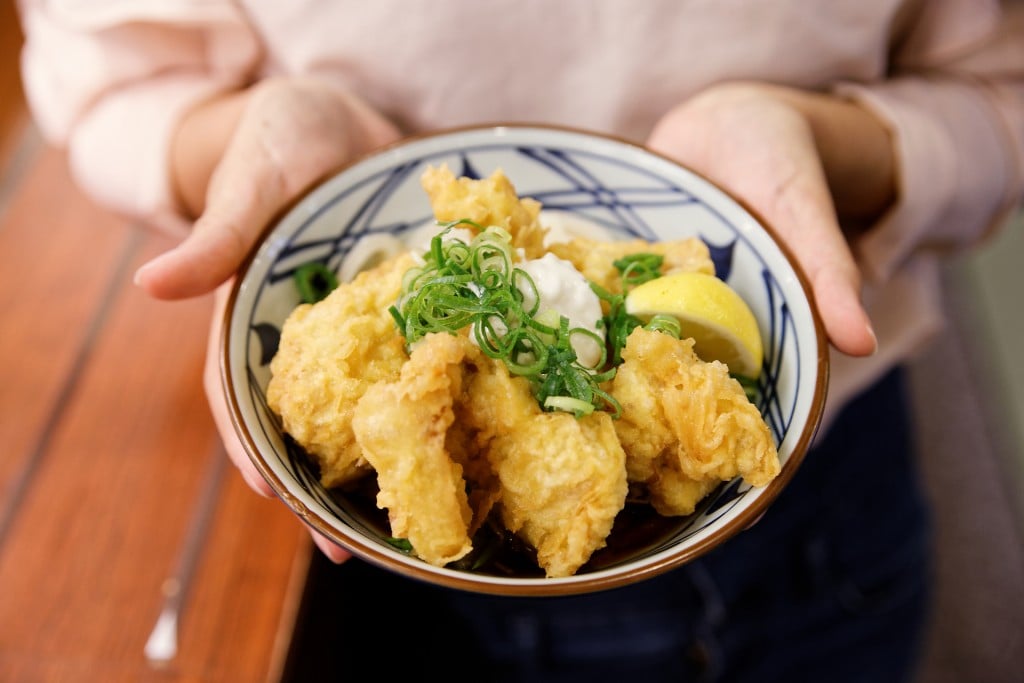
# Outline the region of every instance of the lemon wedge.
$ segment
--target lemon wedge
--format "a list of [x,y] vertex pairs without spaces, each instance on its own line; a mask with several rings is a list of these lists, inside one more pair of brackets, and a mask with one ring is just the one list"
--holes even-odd
[[627,294],[625,302],[626,312],[646,322],[655,314],[665,314],[675,316],[680,321],[682,338],[692,337],[695,341],[694,350],[701,359],[708,362],[716,360],[726,363],[731,373],[753,379],[759,376],[762,364],[763,347],[756,319],[746,302],[724,281],[713,275],[696,272],[685,272],[666,275],[637,286]]

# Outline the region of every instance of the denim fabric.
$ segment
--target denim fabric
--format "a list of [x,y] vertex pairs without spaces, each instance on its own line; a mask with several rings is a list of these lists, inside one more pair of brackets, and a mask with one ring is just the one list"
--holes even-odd
[[710,554],[675,571],[636,585],[599,594],[552,599],[500,598],[460,593],[418,584],[351,562],[333,570],[342,587],[362,580],[367,590],[362,598],[344,597],[334,623],[339,647],[347,642],[369,657],[387,643],[381,657],[454,680],[495,681],[597,681],[798,682],[809,681],[886,683],[911,680],[928,608],[930,536],[927,510],[918,486],[901,374],[894,372],[848,406],[762,520]]

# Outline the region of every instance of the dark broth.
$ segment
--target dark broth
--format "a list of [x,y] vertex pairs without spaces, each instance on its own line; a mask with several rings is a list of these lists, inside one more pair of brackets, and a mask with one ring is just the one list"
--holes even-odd
[[[605,547],[595,552],[590,559],[576,574],[582,574],[611,567],[662,543],[686,523],[691,517],[666,517],[659,514],[647,503],[628,502],[618,515]],[[455,569],[482,574],[522,578],[544,578],[544,572],[539,568],[533,549],[502,528],[495,512],[473,538],[473,549],[470,554],[450,566]],[[368,476],[346,489],[330,491],[330,495],[342,506],[348,509],[382,537],[391,537],[387,511],[376,507],[376,497],[379,490],[374,476]]]

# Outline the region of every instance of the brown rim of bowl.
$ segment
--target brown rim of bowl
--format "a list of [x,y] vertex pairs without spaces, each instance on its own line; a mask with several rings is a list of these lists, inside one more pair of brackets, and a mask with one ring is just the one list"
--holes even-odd
[[[560,596],[596,592],[620,587],[653,577],[694,560],[754,524],[788,484],[804,459],[823,417],[830,370],[828,342],[823,323],[807,277],[791,251],[761,214],[744,201],[702,175],[671,157],[619,136],[568,126],[519,122],[469,125],[409,135],[359,156],[324,175],[275,214],[252,247],[232,283],[221,321],[219,363],[222,386],[232,424],[249,459],[279,497],[310,528],[361,559],[409,578],[471,592],[509,596]],[[762,494],[713,536],[704,539],[675,555],[664,557],[654,563],[616,573],[579,574],[562,580],[541,578],[503,584],[501,576],[485,582],[472,573],[456,574],[440,573],[429,564],[400,563],[375,544],[367,542],[358,535],[339,532],[294,496],[263,460],[244,421],[234,392],[231,369],[228,361],[230,321],[241,283],[267,236],[289,211],[311,192],[336,175],[362,162],[414,142],[464,133],[500,130],[534,130],[569,133],[621,144],[680,167],[717,189],[755,218],[780,250],[794,273],[807,300],[814,325],[817,345],[817,374],[811,406],[805,426],[779,475],[765,486]]]

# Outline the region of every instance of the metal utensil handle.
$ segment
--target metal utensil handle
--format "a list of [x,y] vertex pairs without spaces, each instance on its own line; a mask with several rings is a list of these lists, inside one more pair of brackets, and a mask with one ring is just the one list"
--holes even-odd
[[174,573],[163,582],[161,588],[164,598],[162,609],[144,648],[146,659],[154,667],[164,666],[176,657],[178,646],[178,627],[181,611],[206,539],[227,464],[227,456],[219,440],[206,473],[202,490],[194,503],[192,519],[186,536],[179,550]]

